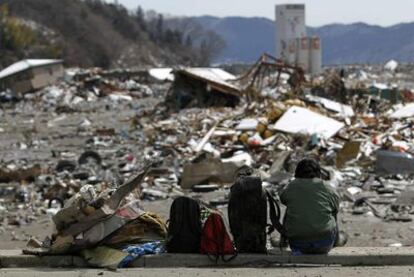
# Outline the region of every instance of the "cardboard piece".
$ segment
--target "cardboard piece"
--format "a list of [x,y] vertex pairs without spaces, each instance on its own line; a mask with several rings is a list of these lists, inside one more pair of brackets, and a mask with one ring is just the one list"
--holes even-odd
[[239,166],[231,162],[225,163],[218,159],[211,158],[206,160],[199,163],[190,164],[186,164],[183,171],[181,183],[180,184],[183,189],[191,189],[192,185],[197,185],[203,182],[207,182],[212,181],[217,182],[223,184],[229,184],[234,182],[235,174]]
[[144,214],[139,205],[139,201],[135,201],[130,203],[116,211],[114,215],[107,219],[103,221],[98,223],[88,230],[83,233],[83,238],[79,240],[75,240],[74,244],[77,246],[86,247],[95,245],[125,225],[129,222],[135,219]]
[[357,158],[360,152],[361,142],[360,142],[351,141],[346,143],[343,147],[338,153],[336,159],[336,164],[338,168],[343,168],[346,164],[348,162]]

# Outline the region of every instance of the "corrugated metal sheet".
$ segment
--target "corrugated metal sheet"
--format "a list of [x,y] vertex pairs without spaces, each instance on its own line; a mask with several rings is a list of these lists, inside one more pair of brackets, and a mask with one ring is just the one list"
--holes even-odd
[[26,59],[13,64],[6,68],[0,72],[0,79],[2,79],[31,68],[49,65],[61,63],[63,62],[62,60],[50,59]]

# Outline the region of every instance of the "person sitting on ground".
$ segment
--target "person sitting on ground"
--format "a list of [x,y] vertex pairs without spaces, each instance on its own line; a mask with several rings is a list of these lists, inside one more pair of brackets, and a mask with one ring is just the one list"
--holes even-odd
[[334,246],[338,237],[337,216],[339,205],[339,197],[331,186],[322,180],[322,170],[319,164],[315,160],[309,159],[303,159],[297,166],[295,174],[295,178],[284,190],[280,195],[281,202],[287,207],[284,219],[285,236],[294,255],[309,254],[327,254]]

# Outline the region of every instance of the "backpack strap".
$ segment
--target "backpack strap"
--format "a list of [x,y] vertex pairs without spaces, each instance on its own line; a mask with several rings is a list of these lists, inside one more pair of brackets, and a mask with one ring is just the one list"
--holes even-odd
[[230,257],[226,259],[224,255],[221,256],[222,261],[225,262],[229,262],[236,258],[238,256],[238,252],[236,251],[235,250],[235,254]]
[[285,236],[286,232],[284,227],[280,222],[281,210],[279,205],[277,202],[268,190],[265,190],[269,205],[269,214],[271,222],[271,227],[268,234],[272,233],[275,229],[276,230],[280,233],[282,237]]
[[279,248],[282,254],[283,252],[283,247],[284,245],[287,241],[286,230],[283,225],[283,224],[280,223],[281,211],[279,204],[268,190],[265,190],[267,197],[269,205],[269,214],[271,222],[271,226],[268,233],[269,234],[276,230],[280,233],[280,237]]
[[224,238],[226,235],[231,240],[233,247],[234,251],[234,255],[226,259],[225,255],[223,253],[221,256],[222,261],[226,263],[227,262],[229,262],[236,258],[238,255],[238,253],[233,241],[226,224],[224,219],[222,215],[221,218],[222,223],[223,227],[222,230],[223,234],[222,237]]
[[[231,241],[233,245],[233,248],[235,252],[231,257],[227,258],[226,258],[224,254],[221,255],[221,260],[226,263],[227,262],[229,262],[236,258],[238,256],[238,252],[234,244],[234,242],[232,238],[231,233],[230,233],[227,225],[223,216],[219,213],[221,217],[222,225],[223,225],[222,232],[223,232],[222,237],[228,236]],[[221,245],[223,245],[222,243]]]

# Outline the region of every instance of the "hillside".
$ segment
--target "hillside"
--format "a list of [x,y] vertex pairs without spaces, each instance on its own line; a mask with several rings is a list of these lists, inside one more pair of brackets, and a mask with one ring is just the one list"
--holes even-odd
[[[334,24],[316,28],[309,28],[309,33],[317,35],[322,38],[323,48],[323,64],[374,63],[379,63],[394,59],[401,61],[414,62],[414,23],[401,24],[385,28],[361,23],[353,24]],[[261,53],[265,52],[274,53],[276,32],[274,25],[274,21],[264,18],[251,18],[233,17],[221,18],[206,16],[201,17],[194,17],[190,19],[196,21],[206,28],[218,33],[223,38],[226,43],[226,48],[215,61],[219,62],[234,61],[251,62],[257,59]]]
[[[0,43],[0,51],[5,54],[0,56],[0,66],[4,66],[15,60],[26,58],[63,58],[68,65],[88,67],[92,66],[109,67],[129,67],[151,65],[199,64],[201,59],[200,54],[201,50],[185,43],[190,38],[184,38],[180,32],[170,30],[164,26],[162,15],[154,14],[149,18],[141,9],[134,11],[128,11],[122,5],[109,4],[103,1],[95,0],[0,0],[0,9],[4,12],[0,13],[0,32],[7,32],[4,37],[7,43]],[[21,40],[20,37],[30,37],[30,40]],[[12,31],[8,26],[17,26]]]
[[[274,21],[264,18],[227,17],[223,18],[208,16],[180,18],[166,18],[155,12],[146,12],[141,9],[129,10],[120,5],[110,4],[102,0],[0,0],[0,68],[23,58],[63,58],[68,65],[88,67],[95,66],[108,68],[113,67],[133,67],[182,65],[205,66],[213,62],[253,62],[264,52],[275,54],[275,40],[276,34]],[[399,61],[414,62],[414,23],[401,24],[385,28],[362,23],[348,24],[333,24],[316,28],[308,28],[310,34],[318,35],[322,38],[323,56],[323,64],[380,63],[393,59]]]

